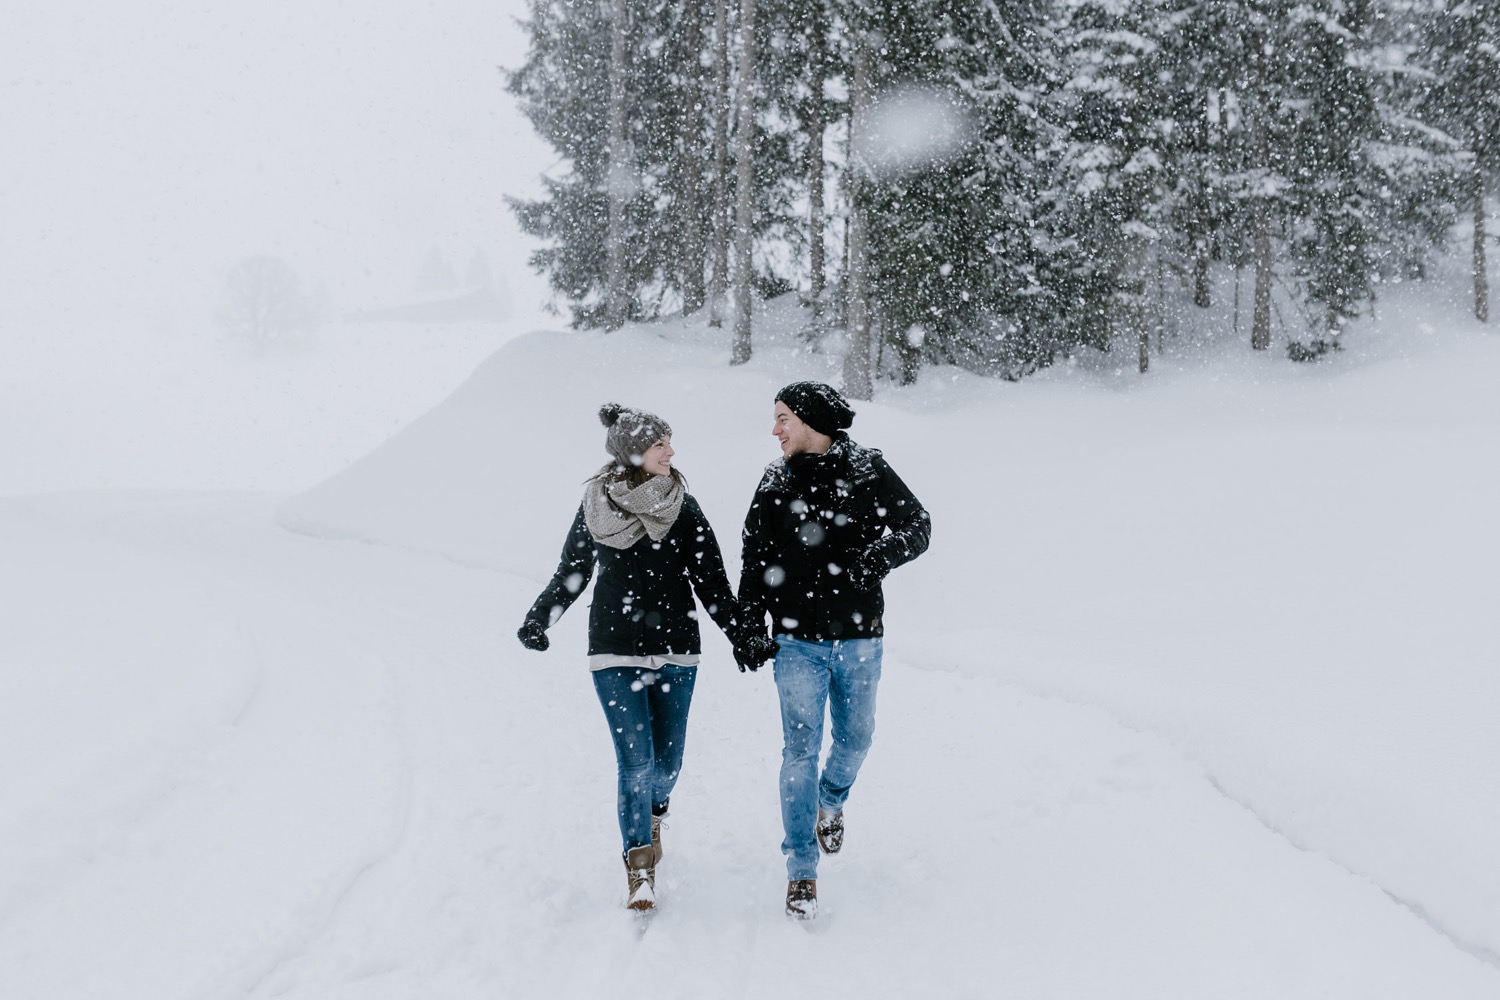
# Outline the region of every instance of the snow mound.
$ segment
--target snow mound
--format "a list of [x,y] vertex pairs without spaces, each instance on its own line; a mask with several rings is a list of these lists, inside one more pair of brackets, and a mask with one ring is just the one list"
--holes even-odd
[[[1494,963],[1500,936],[1492,916],[1500,879],[1488,862],[1490,831],[1500,824],[1500,764],[1492,753],[1492,706],[1500,702],[1500,646],[1487,622],[1500,598],[1491,565],[1499,544],[1500,474],[1487,458],[1500,431],[1500,398],[1488,389],[1500,364],[1500,340],[1466,332],[1422,333],[1418,308],[1391,296],[1383,323],[1360,346],[1312,367],[1236,346],[1168,348],[1147,378],[1092,358],[1013,385],[933,366],[910,388],[879,382],[876,402],[858,403],[853,437],[883,450],[934,514],[933,550],[888,581],[892,652],[919,671],[1001,680],[1038,695],[1105,709],[1127,727],[1164,737],[1221,793],[1279,837],[1375,884],[1461,948]],[[730,332],[680,320],[603,333],[536,334],[507,343],[448,400],[351,468],[281,506],[280,523],[303,534],[358,539],[415,549],[536,582],[550,574],[584,480],[605,458],[596,408],[608,399],[657,412],[673,425],[678,461],[716,530],[732,574],[738,569],[737,529],[763,465],[779,454],[769,433],[774,390],[797,377],[840,382],[838,350],[812,334],[795,302],[781,301],[758,323],[754,361],[729,367]],[[498,611],[518,624],[521,604]]]
[[743,506],[765,463],[779,455],[768,431],[775,390],[795,378],[837,379],[839,359],[798,333],[803,312],[790,301],[770,303],[757,336],[758,357],[746,366],[729,369],[730,330],[708,328],[700,318],[630,326],[615,332],[539,332],[513,340],[495,353],[445,401],[346,470],[282,504],[277,517],[285,528],[308,535],[381,542],[438,554],[467,565],[537,574],[548,571],[580,495],[582,482],[607,460],[597,411],[602,402],[615,401],[659,414],[673,426],[677,462],[719,531],[744,515]]

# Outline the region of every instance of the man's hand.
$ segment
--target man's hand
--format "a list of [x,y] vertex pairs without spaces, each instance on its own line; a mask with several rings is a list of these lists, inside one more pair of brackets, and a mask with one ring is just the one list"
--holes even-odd
[[858,590],[870,590],[877,586],[889,572],[891,568],[890,560],[880,549],[872,545],[864,550],[845,573],[851,586]]
[[526,648],[538,651],[546,651],[549,647],[550,641],[546,633],[546,627],[539,621],[528,618],[518,630],[517,635],[519,640]]
[[744,637],[733,645],[733,654],[740,671],[756,671],[765,661],[774,657],[779,651],[779,643],[768,635],[760,634],[752,634]]

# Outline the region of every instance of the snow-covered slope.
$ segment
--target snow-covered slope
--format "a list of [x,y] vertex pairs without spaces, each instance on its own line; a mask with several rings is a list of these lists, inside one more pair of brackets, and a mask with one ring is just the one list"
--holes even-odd
[[547,655],[522,650],[512,633],[555,559],[584,479],[604,457],[595,410],[607,398],[656,410],[673,423],[678,459],[735,566],[739,522],[761,467],[776,455],[768,418],[774,389],[795,377],[838,378],[837,350],[799,339],[792,306],[762,322],[752,363],[728,368],[728,333],[675,322],[605,334],[538,334],[510,341],[446,401],[348,469],[299,496],[98,493],[0,500],[0,593],[10,611],[0,647],[10,681],[0,720],[0,969],[18,997],[592,997],[645,988],[658,997],[779,996],[827,982],[868,997],[1493,997],[1500,994],[1500,883],[1489,844],[1500,823],[1500,756],[1491,719],[1500,700],[1496,583],[1500,342],[1459,327],[1422,335],[1420,304],[1394,301],[1368,346],[1311,369],[1213,347],[1165,355],[1150,378],[1082,364],[1010,386],[938,369],[859,408],[854,437],[881,448],[934,513],[933,549],[889,580],[888,659],[875,748],[850,805],[848,845],[819,881],[824,911],[811,929],[784,922],[775,781],[780,735],[770,677],[735,673],[722,638],[710,633],[662,872],[661,911],[642,938],[622,913],[612,753],[585,670],[583,605],[559,622]]

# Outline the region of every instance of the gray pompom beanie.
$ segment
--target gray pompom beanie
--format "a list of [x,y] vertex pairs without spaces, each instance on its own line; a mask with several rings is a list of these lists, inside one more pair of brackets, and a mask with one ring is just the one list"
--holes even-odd
[[605,449],[618,465],[627,469],[640,467],[645,451],[665,437],[671,437],[671,426],[654,414],[613,403],[605,403],[599,410],[600,421],[607,428]]

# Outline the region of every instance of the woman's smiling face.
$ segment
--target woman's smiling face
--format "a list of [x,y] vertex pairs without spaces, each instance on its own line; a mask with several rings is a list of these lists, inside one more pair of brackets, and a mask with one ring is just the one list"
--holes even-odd
[[649,475],[656,476],[666,476],[671,474],[671,461],[676,452],[672,448],[669,436],[662,438],[646,450],[642,458],[641,468]]

